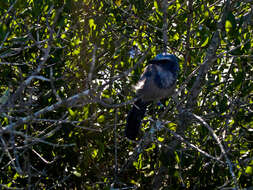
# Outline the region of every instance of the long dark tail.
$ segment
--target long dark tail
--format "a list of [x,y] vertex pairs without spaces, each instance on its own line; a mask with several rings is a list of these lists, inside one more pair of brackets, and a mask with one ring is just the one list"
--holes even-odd
[[145,102],[140,99],[136,101],[132,108],[129,112],[127,118],[126,128],[125,131],[126,137],[132,140],[135,140],[138,135],[140,125],[145,113],[147,106],[150,103],[146,102]]

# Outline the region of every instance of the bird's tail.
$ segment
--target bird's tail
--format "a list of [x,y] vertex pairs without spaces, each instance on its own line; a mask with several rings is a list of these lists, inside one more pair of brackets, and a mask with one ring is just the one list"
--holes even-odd
[[137,100],[128,114],[127,119],[126,127],[125,132],[126,137],[132,140],[135,140],[138,135],[140,125],[145,113],[147,107],[149,103],[147,102],[145,102],[140,99],[138,100]]

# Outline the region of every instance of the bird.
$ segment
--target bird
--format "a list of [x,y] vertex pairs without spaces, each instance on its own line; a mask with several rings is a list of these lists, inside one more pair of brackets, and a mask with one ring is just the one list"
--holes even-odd
[[154,59],[150,60],[144,70],[136,86],[135,87],[137,100],[134,103],[132,107],[127,116],[125,132],[126,137],[131,140],[135,140],[138,136],[140,126],[145,114],[147,106],[153,102],[158,101],[165,98],[170,96],[174,91],[179,71],[179,67],[178,58],[174,54],[162,53],[157,55]]

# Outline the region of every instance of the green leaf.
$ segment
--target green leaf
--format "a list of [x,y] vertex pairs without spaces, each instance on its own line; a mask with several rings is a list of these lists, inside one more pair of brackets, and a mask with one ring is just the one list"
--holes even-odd
[[205,47],[208,43],[210,38],[208,36],[203,43],[202,42],[201,47]]
[[138,170],[142,168],[142,163],[143,159],[142,158],[142,154],[140,154],[138,158],[138,161],[133,163],[133,164],[136,168]]
[[1,23],[0,26],[0,41],[4,40],[5,37],[7,33],[7,25],[5,23]]
[[248,166],[245,171],[245,173],[250,174],[248,175],[252,175],[253,173],[253,167],[252,166]]
[[157,1],[154,1],[154,6],[158,11],[159,9]]
[[97,157],[98,151],[98,149],[94,149],[91,155],[93,159]]
[[209,12],[206,10],[204,13],[204,17],[206,17],[206,19],[209,15]]
[[116,0],[115,3],[118,7],[119,6],[121,5],[121,0]]
[[227,20],[226,20],[225,24],[225,28],[226,32],[228,32],[232,29],[232,25],[231,21]]
[[179,33],[175,33],[177,34],[174,34],[173,39],[175,40],[179,40]]
[[70,108],[68,108],[68,110],[71,116],[74,117],[75,116],[75,112]]
[[132,7],[132,9],[136,15],[137,12],[137,10],[134,4]]
[[164,138],[160,137],[158,137],[158,141],[163,142],[164,140]]
[[89,25],[91,29],[95,30],[96,29],[96,25],[94,21],[94,19],[89,19]]
[[105,118],[104,115],[100,115],[97,120],[100,124],[101,123],[104,122]]
[[73,174],[77,177],[81,177],[81,173],[77,171],[74,171]]
[[180,163],[180,159],[177,152],[175,152],[175,158],[177,163]]

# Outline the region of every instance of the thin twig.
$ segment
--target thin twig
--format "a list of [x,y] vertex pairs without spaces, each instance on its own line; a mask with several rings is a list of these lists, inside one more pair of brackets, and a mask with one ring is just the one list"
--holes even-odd
[[192,113],[188,113],[192,116],[201,122],[209,131],[218,144],[224,157],[225,157],[226,162],[229,168],[229,170],[230,172],[235,185],[235,188],[238,189],[239,189],[238,182],[236,178],[235,174],[233,170],[233,166],[222,144],[222,143],[219,138],[215,133],[213,129],[210,127],[208,123],[203,120],[205,119],[203,119],[199,116]]
[[174,137],[180,141],[186,144],[190,147],[196,150],[205,156],[219,162],[220,163],[224,164],[224,162],[220,160],[220,159],[213,156],[202,150],[198,147],[195,145],[191,143],[175,132],[165,127],[164,128],[165,130],[173,135],[173,137]]
[[167,0],[163,0],[162,3],[163,19],[163,25],[162,29],[163,35],[163,52],[167,53],[167,49],[168,35],[167,36],[168,30],[168,2]]
[[90,70],[88,76],[88,83],[91,83],[94,70],[95,66],[96,58],[97,45],[95,43],[94,45],[93,54],[92,55],[92,59],[90,67]]
[[26,117],[22,118],[21,119],[6,126],[2,129],[5,133],[13,128],[28,122],[32,120],[34,118],[36,118],[43,114],[54,110],[65,104],[75,101],[76,101],[84,97],[89,95],[90,91],[91,90],[84,90],[83,92],[76,94],[72,96],[66,100],[64,101],[60,101],[50,106],[48,106],[38,111],[33,114]]

